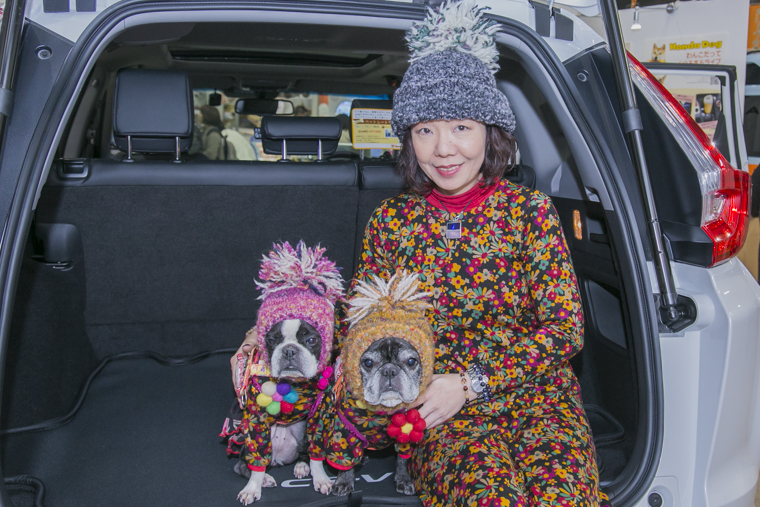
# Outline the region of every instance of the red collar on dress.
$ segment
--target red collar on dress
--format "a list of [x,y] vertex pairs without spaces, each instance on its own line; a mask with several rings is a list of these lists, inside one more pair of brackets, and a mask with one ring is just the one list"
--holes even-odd
[[439,209],[453,213],[458,213],[462,211],[469,211],[477,207],[497,191],[500,182],[497,179],[491,186],[483,187],[479,183],[467,191],[461,194],[452,196],[441,193],[434,188],[426,197],[426,200],[432,205]]

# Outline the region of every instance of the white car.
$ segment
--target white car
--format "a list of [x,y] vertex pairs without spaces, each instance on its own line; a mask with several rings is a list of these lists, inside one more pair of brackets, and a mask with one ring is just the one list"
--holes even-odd
[[[235,474],[217,435],[233,398],[228,359],[255,319],[257,292],[252,280],[263,252],[276,240],[320,242],[350,279],[368,216],[381,201],[400,192],[392,150],[357,148],[357,131],[307,127],[277,110],[325,116],[328,126],[339,107],[374,111],[382,118],[408,63],[403,33],[426,13],[423,3],[385,0],[175,0],[6,0],[0,68],[0,214],[4,223],[0,253],[0,352],[3,378],[0,505],[30,504],[54,506],[147,505],[233,505],[244,480]],[[735,256],[745,240],[750,190],[740,111],[727,81],[722,107],[727,144],[716,146],[672,95],[639,62],[626,60],[612,27],[609,44],[573,13],[601,10],[612,20],[611,1],[571,7],[519,0],[492,0],[490,14],[502,24],[496,38],[502,58],[496,79],[516,113],[520,163],[507,177],[550,195],[561,218],[581,288],[587,325],[584,350],[573,359],[597,448],[602,487],[616,507],[753,506],[760,465],[760,286]],[[252,161],[213,161],[189,155],[197,110],[221,93],[220,116],[269,156]],[[359,472],[352,505],[420,504],[418,499],[397,494],[392,481],[393,457],[379,452]],[[346,498],[322,496],[287,467],[272,472],[280,487],[264,491],[260,505],[346,505]],[[274,117],[285,119],[279,132],[269,128]],[[350,140],[356,150],[335,151]]]

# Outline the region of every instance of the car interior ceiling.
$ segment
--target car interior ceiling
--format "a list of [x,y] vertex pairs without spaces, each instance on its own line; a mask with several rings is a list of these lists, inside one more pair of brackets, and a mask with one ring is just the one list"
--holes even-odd
[[[256,296],[252,280],[264,249],[276,239],[326,244],[348,280],[356,265],[357,246],[370,212],[385,198],[398,194],[400,181],[392,175],[376,186],[361,183],[363,170],[391,174],[392,166],[377,160],[290,163],[208,162],[135,162],[133,166],[109,159],[112,150],[114,93],[117,71],[127,68],[162,69],[186,72],[193,89],[216,89],[230,97],[273,96],[282,91],[391,96],[393,77],[403,76],[408,61],[402,31],[378,28],[295,24],[186,22],[143,25],[121,32],[101,54],[77,100],[48,182],[41,194],[22,269],[12,325],[3,394],[2,429],[38,424],[69,413],[86,391],[82,388],[102,361],[120,354],[153,352],[168,357],[188,356],[237,347],[255,318]],[[524,48],[504,45],[497,80],[515,110],[521,164],[535,171],[535,188],[551,196],[561,219],[581,288],[586,319],[584,351],[573,360],[599,454],[602,485],[613,482],[629,462],[637,433],[637,387],[627,300],[608,222],[615,219],[598,171],[573,121],[534,57]],[[165,371],[135,360],[122,362],[91,380],[92,399],[106,399],[108,386],[125,379],[141,379],[134,392],[117,396],[140,396],[147,391],[178,388],[174,383],[189,381],[179,368]],[[6,473],[43,474],[44,463],[68,459],[73,450],[56,443],[60,456],[46,448],[54,437],[36,440],[25,433],[6,433],[2,459]],[[227,352],[192,365],[204,396],[226,409],[231,400]],[[87,159],[93,179],[100,168],[124,170],[125,183],[96,185],[83,181],[65,181],[55,167],[70,159]],[[154,183],[137,179],[141,170],[172,171],[183,165],[198,173],[218,171],[212,184]],[[224,467],[223,447],[214,442],[214,428],[190,428],[211,450],[204,467]],[[97,406],[74,417],[92,419],[49,431],[85,431],[102,424]],[[225,166],[255,172],[258,176],[223,185]],[[87,468],[93,482],[108,466],[106,458]],[[574,236],[573,216],[580,213],[585,229],[580,239]],[[146,445],[132,452],[133,459],[149,458],[155,449]],[[171,480],[159,466],[150,468],[156,482]],[[58,380],[57,390],[47,385],[53,373]],[[187,410],[189,403],[177,402],[172,410]],[[338,179],[319,183],[322,172]],[[193,406],[186,418],[205,409]],[[115,431],[130,433],[135,429],[120,427]]]

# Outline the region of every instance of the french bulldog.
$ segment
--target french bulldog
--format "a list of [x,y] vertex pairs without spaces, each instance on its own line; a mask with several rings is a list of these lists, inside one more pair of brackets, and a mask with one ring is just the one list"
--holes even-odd
[[[375,341],[360,357],[360,370],[363,388],[363,399],[367,404],[392,408],[413,402],[420,394],[422,371],[419,353],[408,341],[398,337],[388,337]],[[415,488],[407,469],[407,458],[397,457],[395,480],[398,492],[408,495],[415,494]],[[336,495],[346,495],[354,490],[355,476],[353,468],[339,472],[332,486],[332,492]]]
[[[322,344],[318,331],[308,323],[299,319],[290,319],[279,322],[272,326],[265,336],[265,346],[271,362],[270,371],[272,377],[279,379],[313,379],[317,376]],[[306,420],[301,420],[287,425],[275,424],[271,426],[270,436],[272,445],[271,466],[289,465],[299,459],[294,468],[294,475],[300,479],[312,474],[315,490],[328,494],[331,482],[325,471],[321,461],[312,460],[307,464],[304,458],[307,447],[306,428]],[[234,468],[237,473],[249,479],[246,485],[238,495],[238,499],[242,504],[247,505],[261,498],[262,487],[276,487],[276,480],[264,472],[250,471],[243,460],[243,453]]]

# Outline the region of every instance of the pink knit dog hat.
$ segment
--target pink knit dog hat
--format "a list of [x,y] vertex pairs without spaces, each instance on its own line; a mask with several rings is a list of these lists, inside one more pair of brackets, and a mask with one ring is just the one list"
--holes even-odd
[[281,244],[274,244],[268,255],[263,257],[259,277],[262,281],[254,280],[262,292],[260,298],[262,303],[258,312],[256,327],[259,348],[266,365],[270,363],[265,344],[266,333],[278,322],[289,319],[300,319],[310,324],[319,332],[322,342],[322,347],[318,365],[318,373],[328,365],[332,351],[334,328],[334,304],[343,293],[342,279],[334,263],[323,257],[325,249],[318,245],[312,249],[307,248],[301,240],[294,249],[287,241]]

